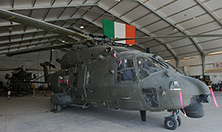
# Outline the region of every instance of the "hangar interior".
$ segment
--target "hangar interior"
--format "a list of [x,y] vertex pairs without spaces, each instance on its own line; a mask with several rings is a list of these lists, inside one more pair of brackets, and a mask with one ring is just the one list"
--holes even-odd
[[[213,83],[217,83],[222,81],[222,36],[204,37],[192,37],[193,35],[201,35],[222,34],[222,0],[128,0],[0,0],[0,11],[5,10],[40,20],[84,34],[103,35],[102,19],[128,24],[136,27],[136,37],[143,37],[148,36],[152,37],[163,36],[169,36],[165,38],[143,39],[136,40],[136,45],[144,49],[148,48],[152,54],[158,54],[166,61],[176,66],[185,73],[190,76],[199,76],[201,79],[204,75],[208,75]],[[60,44],[64,44],[74,42],[81,40],[79,36],[65,37],[52,31],[33,27],[25,23],[18,23],[13,21],[14,18],[3,19],[0,12],[0,59],[1,63],[0,68],[0,81],[3,82],[2,87],[7,87],[5,75],[14,71],[12,69],[23,66],[38,77],[43,76],[43,69],[39,64],[46,61],[50,61],[56,65],[56,69],[50,70],[53,72],[60,69],[60,64],[56,62],[56,58],[60,58],[71,49],[66,48],[55,49]],[[13,125],[18,128],[12,129],[9,125],[5,125],[15,118],[16,113],[21,116],[24,112],[13,113],[11,110],[7,116],[6,108],[14,109],[11,107],[16,104],[5,99],[1,102],[0,116],[6,123],[1,122],[0,131],[7,132],[14,131],[19,128],[22,131],[30,131],[26,125],[24,130],[17,126],[18,120],[14,120]],[[131,121],[123,120],[123,124],[119,121],[115,123],[115,118],[111,120],[112,125],[109,127],[102,128],[102,126],[110,123],[108,119],[104,119],[97,111],[96,115],[107,121],[105,123],[93,124],[97,127],[93,131],[102,131],[106,129],[112,132],[111,127],[116,125],[122,131],[134,123],[132,120],[136,114],[134,113],[126,119]],[[191,131],[209,131],[211,128],[215,131],[220,131],[219,128],[214,128],[213,121],[210,128],[194,128],[193,126]],[[91,116],[89,119],[83,116],[83,112],[78,111],[81,115],[79,118],[87,122],[93,121],[96,118]],[[145,129],[151,129],[158,131],[158,126],[153,122]],[[131,131],[136,131],[137,126],[142,127],[145,123],[136,123]],[[131,112],[126,113],[122,112],[115,115],[124,118]],[[54,50],[38,51],[38,49],[49,46]],[[42,108],[34,107],[36,113],[45,111]],[[110,111],[102,110],[102,115],[113,114]],[[20,54],[9,57],[5,54],[11,54],[20,52]],[[216,93],[219,100],[221,104],[221,93]],[[64,113],[58,116],[66,115],[67,117],[71,112],[69,108],[68,113]],[[72,130],[68,128],[66,129],[58,128],[54,131],[67,130]],[[156,113],[148,115],[155,119],[155,115],[161,115]],[[216,112],[222,108],[212,110],[209,106],[207,109]],[[36,52],[26,53],[25,50],[34,50]],[[53,131],[44,125],[45,131]],[[19,98],[17,102],[21,103],[25,99]],[[169,37],[171,36],[192,36],[188,37]],[[48,99],[42,99],[38,97],[35,99],[42,101]],[[95,110],[87,111],[87,116]],[[35,87],[38,88],[41,84],[36,84]],[[43,108],[49,108],[47,103]],[[22,112],[24,109],[17,106]],[[32,131],[41,131],[39,128]],[[58,120],[58,125],[63,120]],[[75,119],[78,115],[72,115]],[[208,123],[205,121],[199,121],[202,123]],[[119,127],[118,123],[124,125]],[[39,120],[45,119],[42,116]],[[141,128],[140,131],[142,131],[146,128]],[[217,116],[215,122],[219,120]],[[192,120],[195,124],[197,120]],[[68,118],[70,122],[73,119]],[[43,81],[42,77],[39,81]],[[183,129],[187,128],[183,125]],[[51,120],[48,120],[48,125]],[[164,132],[164,129],[159,130]],[[48,115],[51,117],[54,115]],[[89,129],[83,129],[85,131]],[[186,122],[189,123],[188,119]]]

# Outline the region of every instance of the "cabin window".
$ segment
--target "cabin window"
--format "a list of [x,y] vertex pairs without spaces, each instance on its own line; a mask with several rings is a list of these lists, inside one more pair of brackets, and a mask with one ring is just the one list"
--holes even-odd
[[134,68],[133,61],[132,59],[121,59],[117,61],[117,81],[134,81],[136,80]]
[[122,70],[128,68],[132,68],[133,66],[133,60],[131,59],[122,59],[118,60],[117,64],[118,62],[118,69],[116,70]]
[[151,74],[155,72],[160,71],[161,69],[160,65],[155,62],[151,59],[149,58],[139,57],[135,60],[137,61],[137,66],[139,77],[140,79],[144,79],[145,78]]

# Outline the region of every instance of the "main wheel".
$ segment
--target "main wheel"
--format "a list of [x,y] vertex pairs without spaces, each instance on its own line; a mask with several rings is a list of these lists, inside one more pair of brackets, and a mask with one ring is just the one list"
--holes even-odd
[[166,128],[171,130],[175,130],[178,126],[178,122],[176,118],[172,117],[166,117],[164,123]]
[[62,106],[61,105],[57,105],[56,110],[56,112],[61,112],[62,108]]
[[178,116],[177,115],[178,127],[180,127],[181,123],[181,118]]

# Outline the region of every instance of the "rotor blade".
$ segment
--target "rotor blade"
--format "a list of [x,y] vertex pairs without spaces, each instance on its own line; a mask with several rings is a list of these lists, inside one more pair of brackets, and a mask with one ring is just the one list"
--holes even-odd
[[16,69],[17,68],[0,68],[0,71],[12,71]]
[[177,36],[152,36],[154,37],[150,36],[141,37],[129,38],[114,38],[113,41],[119,41],[126,40],[141,39],[148,39],[163,38],[187,38],[202,37],[222,37],[222,34],[208,34],[206,35],[191,35]]
[[45,22],[44,21],[33,18],[23,15],[0,8],[0,18],[11,21],[21,23],[21,24],[33,27],[38,28],[51,32],[61,35],[66,36],[71,36],[76,35],[85,38],[89,38],[86,35],[79,33],[75,31],[70,30],[56,25]]
[[[21,67],[16,67],[18,68],[0,68],[0,71],[14,71],[18,69],[19,68]],[[27,68],[29,69],[25,68],[27,72],[28,71],[37,71],[37,69],[35,69]]]
[[27,49],[15,51],[13,51],[5,53],[6,55],[10,57],[11,56],[15,55],[28,53],[32,52],[36,52],[41,51],[53,49],[65,48],[69,48],[73,46],[71,45],[58,44],[56,45],[52,45],[48,46],[38,47]]

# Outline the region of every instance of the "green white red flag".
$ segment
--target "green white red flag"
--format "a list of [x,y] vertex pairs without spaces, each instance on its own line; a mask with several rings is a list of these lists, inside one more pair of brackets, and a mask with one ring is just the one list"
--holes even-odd
[[[104,35],[105,35],[109,38],[134,38],[135,36],[135,26],[130,25],[117,22],[106,20],[103,19],[102,21],[103,27],[103,31]],[[136,44],[135,40],[122,40],[117,42],[120,43],[132,45],[136,45]]]

